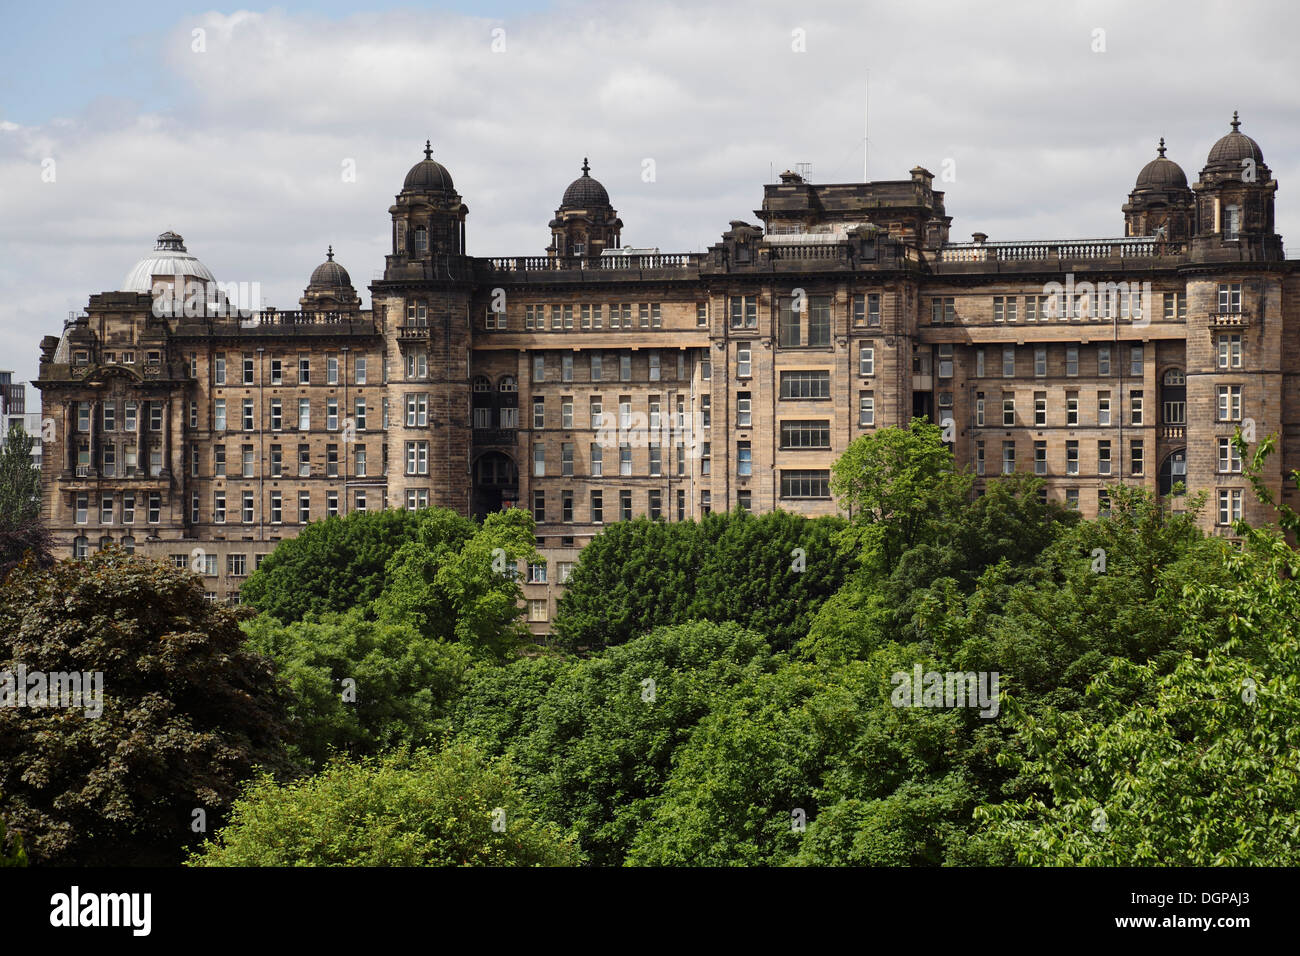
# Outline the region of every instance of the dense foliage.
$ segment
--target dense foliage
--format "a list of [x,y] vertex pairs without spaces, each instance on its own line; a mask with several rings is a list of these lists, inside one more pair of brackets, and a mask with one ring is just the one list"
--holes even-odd
[[31,455],[36,439],[28,434],[16,421],[11,426],[0,453],[0,580],[22,560],[29,555],[40,564],[48,566],[52,562],[49,531],[40,519],[40,471],[34,465]]
[[0,594],[0,674],[73,672],[101,675],[102,712],[95,706],[0,706],[0,803],[8,826],[19,833],[31,862],[46,864],[174,863],[194,837],[195,810],[202,810],[208,824],[216,825],[245,780],[258,764],[272,768],[283,766],[284,700],[267,660],[247,650],[234,613],[206,602],[200,580],[193,574],[112,550],[81,561],[63,561],[46,570],[26,563],[11,574]]

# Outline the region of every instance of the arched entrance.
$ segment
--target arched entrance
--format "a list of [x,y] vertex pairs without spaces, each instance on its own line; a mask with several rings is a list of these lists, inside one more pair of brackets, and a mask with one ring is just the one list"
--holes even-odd
[[1164,496],[1169,495],[1174,484],[1186,482],[1186,449],[1179,449],[1169,454],[1161,464],[1158,479],[1159,495]]

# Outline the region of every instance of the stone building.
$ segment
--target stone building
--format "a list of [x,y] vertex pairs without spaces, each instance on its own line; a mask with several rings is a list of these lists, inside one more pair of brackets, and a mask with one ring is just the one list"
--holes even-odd
[[[178,236],[166,232],[118,291],[91,296],[86,312],[43,341],[40,379],[45,415],[58,422],[57,446],[45,452],[46,513],[61,548],[77,554],[111,540],[203,569],[214,599],[231,599],[259,557],[309,521],[362,508],[443,506],[477,516],[507,505],[530,508],[546,563],[527,570],[528,619],[544,632],[562,582],[583,544],[608,523],[643,514],[680,521],[720,508],[835,513],[828,485],[831,463],[854,437],[922,415],[946,423],[957,460],[984,476],[1026,470],[1045,477],[1047,494],[1095,516],[1115,483],[1206,494],[1205,528],[1227,535],[1232,518],[1270,519],[1251,495],[1229,441],[1236,429],[1280,438],[1266,481],[1294,505],[1281,476],[1300,465],[1300,286],[1274,229],[1275,180],[1235,116],[1192,185],[1162,144],[1123,203],[1124,236],[1112,239],[951,242],[943,194],[923,167],[896,181],[819,185],[789,171],[765,188],[757,224],[736,220],[706,252],[679,254],[622,245],[622,221],[588,165],[563,192],[542,256],[472,258],[464,240],[468,209],[428,144],[390,207],[391,251],[364,311],[346,270],[327,253],[294,312],[240,313]],[[186,285],[206,290],[181,300]]]

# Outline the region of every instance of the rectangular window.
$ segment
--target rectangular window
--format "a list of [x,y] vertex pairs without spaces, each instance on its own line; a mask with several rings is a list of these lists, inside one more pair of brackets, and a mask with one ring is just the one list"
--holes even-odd
[[225,399],[216,399],[214,403],[214,431],[225,431],[227,426],[226,413],[226,404]]
[[1109,376],[1111,373],[1111,355],[1109,346],[1103,346],[1098,348],[1098,372],[1099,376]]
[[975,468],[977,476],[984,476],[986,472],[985,455],[985,444],[981,439],[975,442]]
[[1066,445],[1066,471],[1067,475],[1075,475],[1079,474],[1079,442],[1076,440],[1067,440]]
[[411,393],[406,396],[406,427],[425,427],[428,423],[428,393]]
[[365,398],[358,398],[355,400],[354,413],[354,423],[356,431],[364,431],[367,427],[367,410]]
[[1046,407],[1047,403],[1046,392],[1035,392],[1034,406],[1035,426],[1046,426]]
[[748,476],[752,475],[752,456],[751,443],[747,441],[737,442],[737,474],[740,476]]
[[734,329],[744,328],[757,329],[757,296],[731,296],[729,301],[730,326]]
[[1217,421],[1242,421],[1242,386],[1238,385],[1217,386]]
[[591,520],[593,524],[599,524],[603,523],[603,492],[599,490],[595,490],[590,493],[590,500]]
[[1011,426],[1015,425],[1015,399],[1013,394],[1004,394],[1002,401],[1002,422],[1004,426]]
[[298,410],[298,430],[303,431],[310,431],[311,427],[311,419],[310,400],[305,398],[299,399]]
[[697,327],[708,327],[708,307],[706,302],[701,302],[696,304],[696,321]]
[[214,496],[213,519],[214,523],[224,523],[226,519],[226,495],[224,491],[215,491]]
[[737,371],[736,373],[738,378],[746,378],[751,377],[752,372],[751,349],[747,346],[738,346],[736,354],[737,358]]
[[598,353],[593,353],[590,357],[590,375],[591,381],[596,382],[601,381],[602,371],[602,356]]
[[1077,391],[1068,391],[1066,394],[1066,426],[1077,426],[1079,423],[1079,400]]
[[976,362],[976,369],[975,373],[976,377],[984,377],[986,373],[985,366],[985,349],[979,347],[975,352]]
[[532,494],[532,507],[534,522],[541,523],[545,521],[545,492],[542,490],[534,490]]
[[1002,377],[1014,377],[1015,373],[1015,352],[1014,347],[1004,347],[1002,359]]
[[545,426],[545,408],[544,397],[534,397],[532,401],[532,429],[543,429]]
[[1218,472],[1223,473],[1242,473],[1242,460],[1238,451],[1231,438],[1222,437],[1218,439]]
[[829,295],[812,296],[810,300],[811,306],[809,316],[808,343],[809,347],[825,347],[831,345],[831,319],[832,299]]
[[1070,377],[1076,377],[1079,373],[1079,352],[1076,346],[1071,346],[1066,348],[1066,375]]
[[406,475],[428,475],[428,441],[407,441],[405,445]]
[[782,372],[780,381],[781,399],[828,399],[830,395],[830,371],[802,371]]
[[875,371],[874,366],[874,342],[868,341],[860,344],[860,351],[859,372],[860,376],[873,376]]
[[1242,519],[1242,509],[1243,493],[1241,489],[1219,489],[1218,494],[1218,525],[1225,526]]
[[244,431],[250,431],[254,430],[254,405],[253,400],[249,399],[242,400],[242,427]]
[[242,462],[241,476],[245,478],[250,478],[254,476],[254,446],[248,444],[241,446],[241,464]]
[[1143,350],[1142,346],[1133,346],[1130,350],[1130,374],[1135,377],[1140,377],[1143,373]]
[[573,492],[567,490],[562,492],[561,497],[561,521],[567,523],[572,523],[574,520],[574,515]]
[[660,375],[661,371],[660,362],[660,355],[658,351],[649,351],[647,354],[648,363],[649,381],[660,381]]
[[1047,442],[1039,440],[1034,442],[1034,451],[1035,455],[1034,464],[1034,474],[1040,476],[1045,476],[1047,473]]
[[1015,441],[1003,441],[1002,446],[1002,473],[1005,475],[1013,474],[1016,469]]
[[1036,377],[1042,377],[1047,375],[1047,352],[1045,347],[1036,347],[1034,354],[1034,373]]
[[1111,442],[1108,440],[1100,440],[1098,443],[1098,475],[1107,476],[1111,474]]
[[820,420],[795,420],[783,421],[780,426],[781,444],[782,449],[824,449],[830,447],[830,422],[827,418]]
[[626,443],[622,443],[619,447],[620,464],[619,473],[622,476],[630,476],[632,473],[632,454],[630,445]]
[[749,392],[740,392],[737,396],[737,427],[744,428],[752,427],[752,404],[751,397]]
[[298,359],[298,385],[306,385],[310,384],[310,356],[306,355],[300,355]]
[[1143,475],[1145,471],[1144,444],[1142,440],[1132,440],[1130,443],[1130,475],[1137,476]]
[[1143,392],[1139,390],[1134,390],[1130,392],[1130,400],[1131,422],[1133,426],[1143,426]]
[[214,358],[214,384],[219,385],[226,385],[226,358],[223,354]]
[[573,353],[563,353],[561,357],[561,381],[565,382],[569,382],[573,381]]
[[245,491],[242,493],[241,510],[241,519],[243,523],[248,524],[253,522],[254,518],[254,495],[252,491]]
[[1111,400],[1109,391],[1098,391],[1098,426],[1109,426],[1111,423]]
[[620,375],[619,380],[623,382],[631,381],[631,356],[627,353],[623,353],[619,355]]
[[533,358],[533,368],[532,377],[534,382],[540,383],[545,381],[545,359],[543,354],[536,354]]
[[1217,364],[1218,369],[1242,369],[1242,336],[1237,334],[1218,335]]
[[307,524],[310,520],[310,492],[303,491],[299,492],[298,503],[298,520],[300,524]]
[[662,492],[658,489],[650,489],[648,493],[648,515],[653,521],[662,518]]
[[283,473],[283,459],[282,446],[278,444],[272,444],[270,447],[270,469],[271,477],[276,478],[282,477]]
[[1223,313],[1240,313],[1242,302],[1241,293],[1242,287],[1240,283],[1220,283],[1218,287],[1218,312]]
[[122,516],[122,521],[125,525],[134,523],[135,509],[135,493],[126,493],[123,495]]
[[830,497],[828,470],[781,470],[781,498],[803,498],[826,499]]
[[626,521],[632,519],[632,494],[630,490],[622,490],[620,493],[620,519]]
[[355,358],[354,371],[354,379],[356,385],[363,385],[367,384],[367,358],[363,356],[359,356]]
[[282,429],[283,425],[283,417],[282,400],[279,398],[272,398],[270,408],[270,422],[272,431],[278,431]]

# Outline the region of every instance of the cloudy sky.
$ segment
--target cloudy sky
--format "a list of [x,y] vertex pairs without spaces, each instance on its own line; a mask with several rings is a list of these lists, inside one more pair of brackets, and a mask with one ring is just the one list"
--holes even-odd
[[860,181],[864,171],[864,111],[869,116],[868,178],[899,179],[916,163],[943,175],[954,240],[982,230],[994,240],[1121,235],[1121,205],[1160,136],[1192,179],[1236,108],[1279,182],[1277,223],[1284,238],[1300,231],[1300,59],[1293,48],[1300,8],[1285,2],[926,2],[646,2],[454,0],[406,6],[359,0],[186,10],[188,1],[123,0],[110,4],[0,0],[7,42],[0,68],[0,366],[34,378],[40,341],[95,292],[113,290],[163,229],[175,229],[221,281],[261,282],[264,302],[291,309],[330,243],[363,295],[388,250],[388,207],[428,137],[470,209],[467,242],[476,255],[541,255],[562,192],[587,155],[624,221],[624,244],[680,251],[704,249],[735,219],[751,220],[772,172],[808,162],[815,182]]

